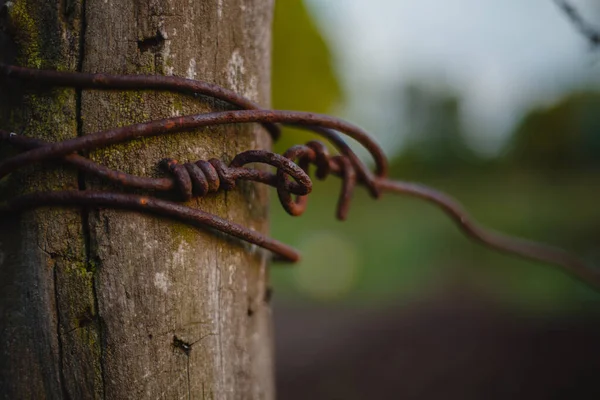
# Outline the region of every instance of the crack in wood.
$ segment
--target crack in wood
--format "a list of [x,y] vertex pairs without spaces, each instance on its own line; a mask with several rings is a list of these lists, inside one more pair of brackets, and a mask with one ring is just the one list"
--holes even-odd
[[63,364],[64,360],[63,349],[63,340],[61,332],[61,325],[62,323],[60,313],[60,303],[59,294],[58,275],[57,271],[59,267],[55,264],[53,267],[54,293],[55,300],[56,322],[56,330],[58,349],[58,370],[59,374],[60,386],[62,398],[66,399],[70,399],[70,397],[66,383]]
[[[77,322],[79,326],[73,330],[80,329],[93,324],[98,337],[97,348],[98,346],[98,358],[93,361],[94,364],[99,365],[100,373],[100,382],[102,398],[106,400],[105,357],[105,351],[104,336],[98,301],[96,270],[95,265],[100,263],[92,260],[96,258],[92,253],[92,244],[90,220],[90,211],[82,208],[81,213],[82,232],[84,240],[84,255],[85,253],[84,266],[87,271],[92,273],[91,286],[93,308],[87,308],[83,315],[79,315]],[[77,71],[82,73],[85,54],[85,37],[87,29],[86,0],[81,0],[81,19],[79,35],[79,51],[77,63]],[[83,107],[82,103],[83,99],[83,93],[81,89],[76,90],[76,99],[75,112],[76,118],[77,136],[80,137],[84,135],[83,119]],[[86,189],[85,173],[78,172],[78,186],[81,191]]]

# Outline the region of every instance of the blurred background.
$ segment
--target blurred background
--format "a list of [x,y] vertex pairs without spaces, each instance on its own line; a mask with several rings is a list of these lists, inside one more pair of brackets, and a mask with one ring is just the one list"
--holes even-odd
[[[458,199],[477,220],[499,231],[561,246],[600,266],[600,46],[580,32],[557,0],[277,0],[274,27],[273,76],[273,107],[318,112],[339,116],[366,128],[385,149],[391,164],[391,177],[433,185]],[[304,259],[298,266],[274,265],[272,269],[276,339],[278,392],[281,399],[445,398],[450,399],[562,399],[600,398],[600,295],[556,269],[493,252],[467,240],[440,210],[417,200],[389,194],[376,201],[358,188],[346,223],[334,219],[340,180],[332,176],[324,183],[316,182],[305,214],[293,219],[281,209],[275,195],[272,200],[272,235],[302,250]],[[595,0],[570,0],[571,4],[590,26],[600,28],[600,4]],[[278,152],[313,138],[309,133],[289,130],[275,147]]]

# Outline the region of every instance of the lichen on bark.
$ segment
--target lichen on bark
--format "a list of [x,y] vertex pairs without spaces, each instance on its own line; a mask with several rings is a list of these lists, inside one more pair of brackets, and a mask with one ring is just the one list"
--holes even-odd
[[[9,255],[0,260],[0,327],[7,327],[0,339],[0,393],[11,398],[145,398],[150,397],[273,398],[273,386],[269,307],[263,300],[268,276],[265,254],[221,235],[150,216],[115,210],[74,210],[44,209],[0,221],[0,251]],[[144,1],[64,0],[0,0],[0,6],[8,4],[6,14],[15,54],[0,53],[1,60],[31,67],[85,72],[174,74],[206,80],[254,97],[256,101],[268,107],[271,0],[203,0],[190,4],[181,0]],[[0,92],[0,124],[18,133],[55,141],[156,118],[210,111],[223,106],[216,102],[168,93],[80,91],[68,88],[43,89],[12,86]],[[151,138],[90,152],[90,158],[126,172],[156,176],[163,173],[156,166],[163,157],[174,157],[186,162],[217,157],[229,162],[238,151],[271,146],[269,136],[256,126],[228,126],[187,132],[176,136]],[[236,191],[211,195],[189,203],[262,232],[267,231],[267,193],[265,188],[246,183]],[[1,183],[12,195],[22,191],[68,189],[107,189],[104,183],[79,175],[73,169],[54,165],[31,168],[11,175]],[[173,351],[173,336],[191,344],[189,355]]]

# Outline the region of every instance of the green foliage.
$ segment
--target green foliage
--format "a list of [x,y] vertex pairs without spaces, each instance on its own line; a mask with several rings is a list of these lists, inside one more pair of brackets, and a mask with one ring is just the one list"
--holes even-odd
[[[277,109],[308,111],[320,113],[327,113],[331,107],[341,100],[341,90],[331,62],[331,54],[327,45],[302,0],[280,0],[276,2],[273,30],[273,70],[272,83],[273,107]],[[284,150],[294,144],[302,143],[314,137],[310,134],[296,130],[287,130],[276,146],[276,150]]]
[[[552,310],[598,296],[558,270],[493,252],[467,240],[440,211],[423,202],[388,196],[376,202],[361,189],[357,190],[348,221],[341,223],[333,217],[340,181],[331,177],[326,183],[316,182],[306,214],[293,220],[277,205],[273,204],[272,231],[275,237],[303,250],[304,260],[293,269],[273,269],[273,278],[282,295],[298,300],[376,302],[398,301],[452,285],[452,280],[520,308]],[[511,170],[477,157],[466,144],[460,119],[461,97],[446,87],[415,83],[404,91],[404,103],[398,103],[399,113],[403,104],[407,106],[405,122],[409,125],[408,142],[401,157],[393,161],[391,175],[424,182],[456,196],[480,222],[504,232],[564,246],[575,253],[597,261],[597,241],[588,242],[598,236],[599,219],[593,183],[597,181],[598,173],[567,173],[563,176],[555,175],[550,186],[541,174]],[[330,51],[302,2],[298,0],[278,0],[275,11],[273,65],[273,104],[274,108],[327,112],[341,100],[342,94],[332,66]],[[600,127],[600,94],[574,94],[552,108],[532,112],[517,131],[510,156],[527,163],[539,158],[545,160],[593,160],[600,166],[600,135],[596,134]],[[288,130],[276,146],[277,152],[309,139],[310,134]]]
[[460,116],[462,99],[459,95],[442,87],[433,87],[417,83],[412,83],[406,87],[402,93],[405,125],[408,129],[406,136],[406,141],[401,154],[391,161],[391,175],[405,176],[407,172],[434,172],[442,168],[446,171],[472,167],[476,163],[480,161],[466,143]]
[[[452,290],[453,285],[462,290],[470,290],[521,310],[553,312],[587,300],[598,300],[600,296],[556,268],[495,252],[467,239],[439,209],[419,200],[389,194],[378,200],[373,199],[363,190],[357,190],[346,222],[337,221],[334,216],[339,186],[332,180],[326,183],[316,182],[306,213],[292,221],[273,198],[272,234],[277,238],[301,250],[304,259],[293,268],[274,268],[272,272],[279,295],[298,301],[343,301],[357,305],[394,303],[399,304],[442,290]],[[600,255],[597,238],[600,234],[595,183],[600,175],[575,173],[555,174],[551,185],[534,172],[515,174],[504,169],[483,173],[479,170],[455,172],[443,169],[427,178],[415,176],[417,180],[442,190],[457,198],[475,218],[485,225],[506,233],[557,245],[583,257],[591,263],[597,265]]]
[[573,168],[600,167],[600,112],[600,93],[590,92],[581,92],[569,95],[551,107],[536,109],[527,114],[515,132],[507,157],[519,165],[541,168]]

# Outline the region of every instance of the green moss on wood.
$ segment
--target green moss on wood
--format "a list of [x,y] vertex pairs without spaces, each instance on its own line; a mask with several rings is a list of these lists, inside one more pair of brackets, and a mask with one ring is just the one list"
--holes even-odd
[[173,110],[180,115],[183,115],[184,113],[184,108],[182,98],[178,96],[177,96],[173,98]]
[[171,236],[173,240],[171,252],[173,253],[178,251],[178,250],[182,244],[193,244],[197,240],[198,232],[198,228],[193,227],[188,225],[184,223],[177,222],[173,222],[169,227],[171,232]]
[[75,105],[75,90],[67,88],[59,88],[41,93],[33,93],[26,95],[25,102],[29,104],[30,118],[27,128],[29,135],[34,135],[39,138],[47,140],[56,140],[57,132],[61,137],[76,136]]
[[40,52],[41,47],[40,38],[40,25],[33,16],[31,7],[26,0],[15,0],[8,8],[8,18],[14,32],[14,39],[18,45],[19,51],[18,61],[22,64],[30,67],[41,68],[43,64],[43,58]]

